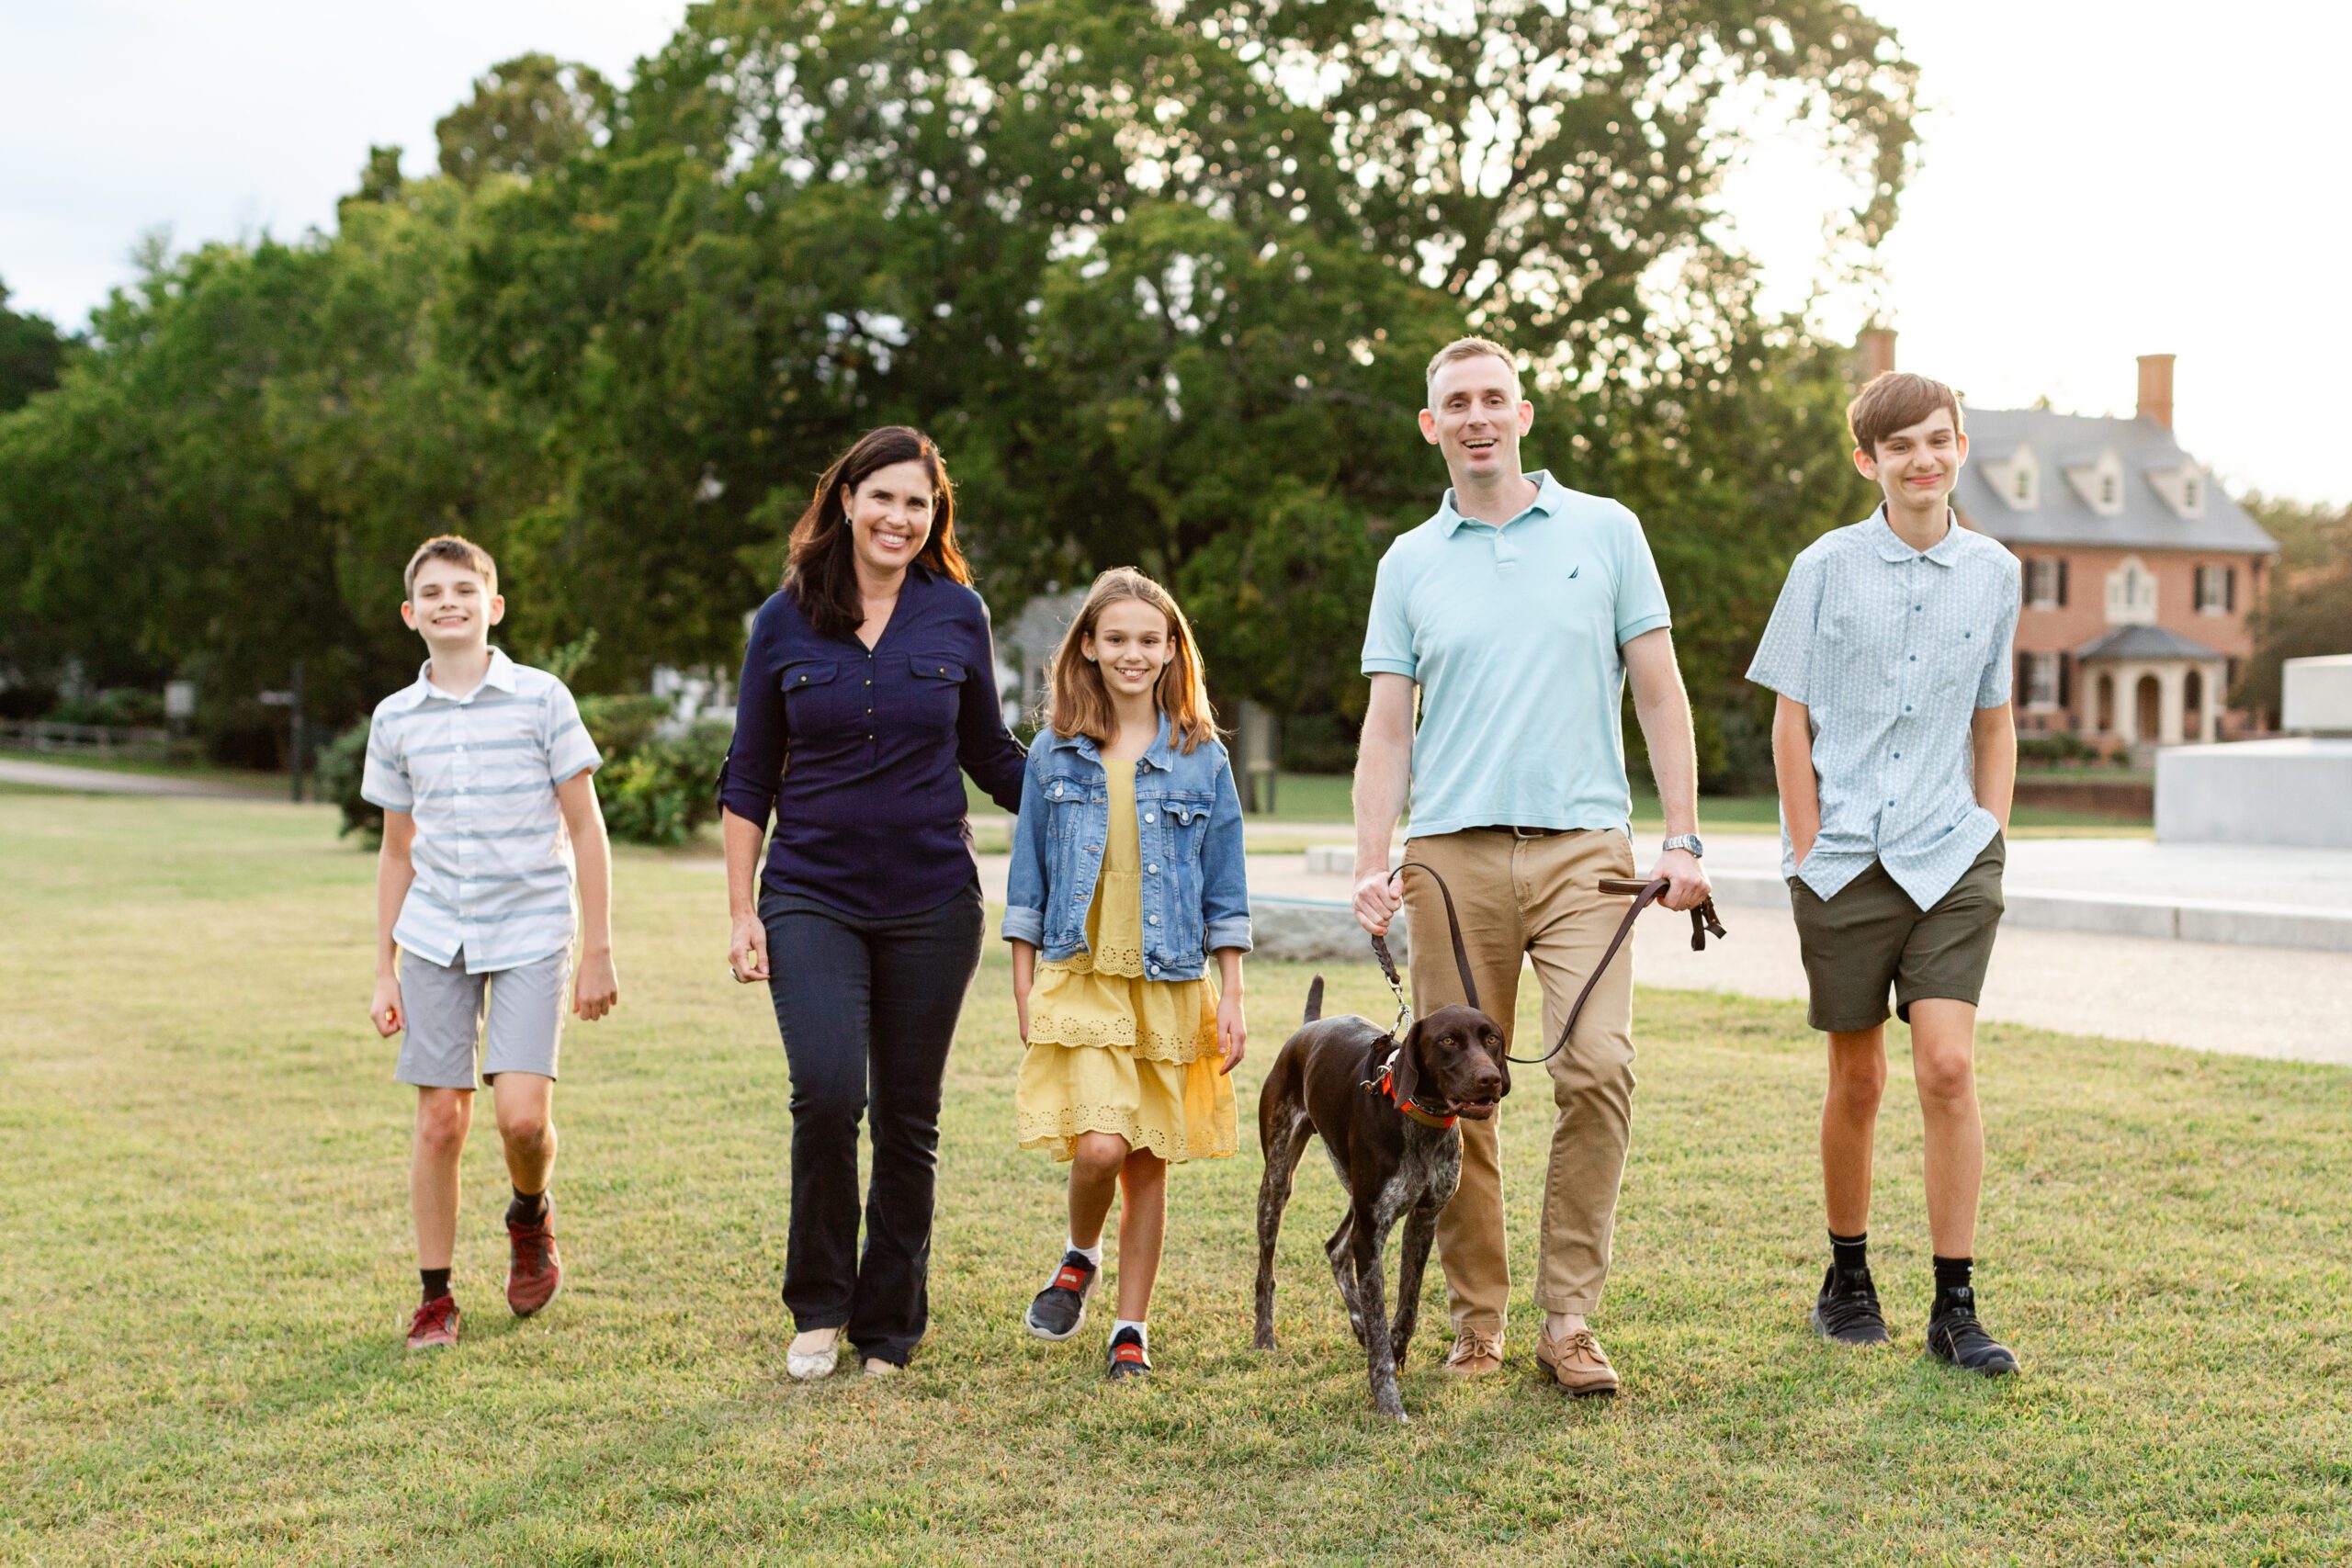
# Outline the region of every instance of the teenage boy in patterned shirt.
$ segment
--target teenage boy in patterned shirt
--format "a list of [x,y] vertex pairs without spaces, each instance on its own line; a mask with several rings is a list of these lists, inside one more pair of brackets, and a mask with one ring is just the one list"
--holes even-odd
[[1772,739],[1783,827],[1783,856],[1810,991],[1810,1023],[1828,1035],[1829,1082],[1819,1132],[1832,1258],[1810,1321],[1822,1337],[1853,1346],[1889,1340],[1865,1253],[1875,1122],[1885,1076],[1884,1031],[1889,988],[1910,1032],[1915,1077],[1925,1124],[1925,1183],[1936,1288],[1925,1338],[1929,1353],[1963,1370],[1989,1375],[2015,1372],[2018,1359],[1979,1323],[1972,1278],[1984,1145],[1973,1071],[1975,1011],[2003,905],[2001,881],[2016,768],[2010,652],[2020,601],[2020,565],[2001,544],[1959,527],[1949,501],[1969,447],[1957,400],[1946,385],[1916,375],[1890,373],[1872,378],[1849,408],[1856,467],[1885,498],[1871,518],[1828,533],[1796,557],[1747,677],[1779,694]]
[[564,684],[550,673],[515,664],[488,641],[504,609],[491,556],[466,539],[442,536],[422,545],[406,567],[402,620],[424,637],[429,656],[415,682],[380,702],[372,716],[361,794],[386,812],[378,880],[378,976],[369,1014],[381,1037],[406,1031],[395,1077],[419,1089],[410,1186],[423,1291],[406,1337],[411,1351],[455,1345],[460,1318],[449,1283],[459,1201],[459,1162],[471,1119],[478,1047],[481,1079],[490,1083],[514,1193],[506,1216],[512,1257],[505,1294],[514,1314],[528,1317],[552,1300],[562,1280],[548,1191],[557,1145],[550,1116],[567,976],[572,961],[574,858],[585,931],[571,1010],[587,1021],[605,1016],[618,999],[610,931],[609,847],[591,774],[602,761]]

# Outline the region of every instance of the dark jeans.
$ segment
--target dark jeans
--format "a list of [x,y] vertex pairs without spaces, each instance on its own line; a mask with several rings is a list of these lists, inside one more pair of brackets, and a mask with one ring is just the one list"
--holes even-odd
[[[870,919],[851,916],[801,896],[767,891],[759,905],[769,944],[772,994],[792,1080],[791,1203],[783,1297],[799,1330],[842,1326],[860,1355],[904,1365],[928,1325],[927,1277],[944,1073],[960,1010],[980,958],[985,914],[977,879],[944,904],[916,914]],[[870,1111],[873,1143],[863,1255],[858,1252],[857,1140],[860,1119]]]

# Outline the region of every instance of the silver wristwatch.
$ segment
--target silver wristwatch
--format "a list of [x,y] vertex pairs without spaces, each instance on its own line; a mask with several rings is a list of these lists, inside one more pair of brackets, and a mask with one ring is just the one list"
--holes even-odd
[[1703,858],[1703,843],[1696,833],[1673,836],[1666,839],[1662,846],[1662,851],[1686,850],[1696,858]]

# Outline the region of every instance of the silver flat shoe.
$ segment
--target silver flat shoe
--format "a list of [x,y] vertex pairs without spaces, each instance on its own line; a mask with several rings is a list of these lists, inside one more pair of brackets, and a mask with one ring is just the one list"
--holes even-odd
[[837,1368],[840,1351],[840,1337],[838,1334],[823,1349],[806,1351],[787,1348],[786,1370],[789,1376],[797,1381],[814,1381],[830,1376]]

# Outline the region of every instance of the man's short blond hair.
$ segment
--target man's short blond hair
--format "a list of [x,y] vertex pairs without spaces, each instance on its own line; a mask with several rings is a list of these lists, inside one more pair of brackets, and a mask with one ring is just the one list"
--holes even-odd
[[1519,389],[1519,372],[1515,358],[1510,350],[1494,341],[1476,336],[1464,336],[1449,344],[1436,353],[1425,369],[1425,396],[1432,401],[1434,378],[1443,366],[1458,361],[1483,356],[1489,356],[1501,360],[1511,372],[1514,390]]
[[413,601],[414,595],[414,582],[420,568],[428,560],[445,561],[472,571],[482,578],[486,592],[495,596],[498,591],[496,567],[491,555],[481,547],[459,536],[448,535],[427,539],[413,555],[403,572],[404,595]]

